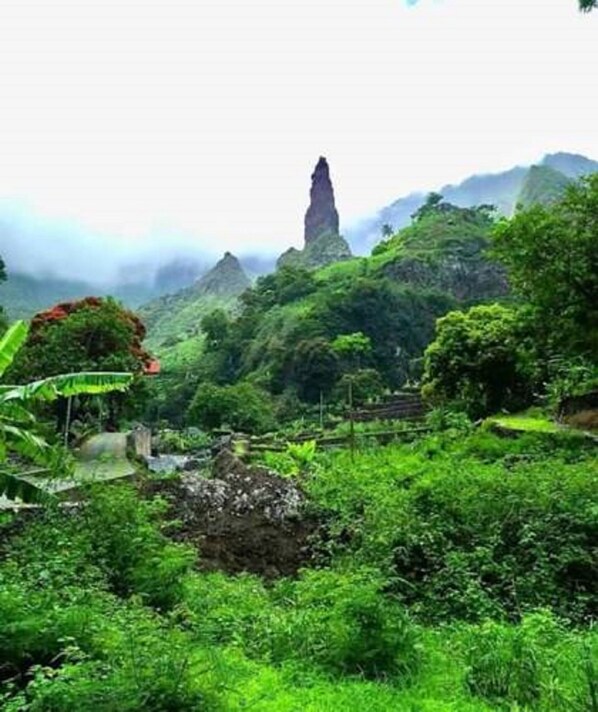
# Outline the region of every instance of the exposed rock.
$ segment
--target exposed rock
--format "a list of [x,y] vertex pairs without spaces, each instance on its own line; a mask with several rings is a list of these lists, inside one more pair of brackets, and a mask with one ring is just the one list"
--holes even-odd
[[291,248],[281,255],[277,262],[277,268],[284,265],[302,267],[313,269],[351,258],[352,254],[348,244],[339,233],[339,216],[335,204],[334,192],[330,176],[329,167],[325,158],[321,156],[311,177],[310,204],[305,216],[305,246],[303,250]]
[[391,280],[421,288],[437,290],[451,295],[460,301],[497,298],[508,294],[509,289],[505,270],[501,266],[486,259],[481,250],[480,253],[469,257],[448,254],[436,263],[428,263],[422,260],[407,258],[391,262],[385,266],[383,271]]
[[321,156],[311,177],[310,204],[305,216],[305,229],[304,236],[306,245],[325,234],[339,235],[339,216],[335,204],[334,192],[330,176],[327,160]]
[[227,449],[222,449],[213,461],[212,480],[193,473],[184,473],[179,481],[161,483],[159,490],[170,498],[175,516],[183,524],[176,537],[199,547],[201,567],[208,570],[224,570],[231,573],[247,571],[270,577],[294,574],[311,559],[311,538],[318,528],[318,522],[305,512],[306,498],[302,491],[291,481],[263,468],[247,466]]
[[163,455],[151,456],[146,458],[147,467],[151,472],[159,474],[168,474],[186,471],[195,471],[207,463],[207,458],[204,459],[186,455],[164,454]]

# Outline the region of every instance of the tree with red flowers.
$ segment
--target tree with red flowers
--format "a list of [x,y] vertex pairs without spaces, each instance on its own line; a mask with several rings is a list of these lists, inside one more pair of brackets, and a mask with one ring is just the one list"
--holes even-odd
[[[13,365],[10,376],[13,381],[22,383],[66,372],[93,371],[123,371],[138,374],[134,384],[127,394],[113,394],[108,399],[108,424],[115,428],[118,416],[139,402],[144,392],[142,374],[154,370],[155,362],[143,346],[145,327],[137,316],[110,298],[88,297],[80,300],[59,304],[38,314],[32,319],[28,339]],[[77,403],[79,417],[86,410],[86,402]],[[59,407],[59,421],[63,418],[64,402]]]

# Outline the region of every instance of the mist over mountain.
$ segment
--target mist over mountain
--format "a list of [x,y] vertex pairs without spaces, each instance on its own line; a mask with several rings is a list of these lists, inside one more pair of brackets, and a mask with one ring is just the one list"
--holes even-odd
[[[89,294],[112,295],[134,308],[166,294],[173,294],[191,285],[215,265],[227,245],[227,240],[207,239],[192,235],[157,232],[135,240],[91,232],[79,225],[44,217],[22,206],[0,200],[0,253],[6,264],[8,281],[0,285],[0,298],[12,318],[31,316],[37,310],[61,300],[78,298]],[[547,202],[559,196],[570,181],[598,170],[598,162],[581,155],[560,152],[546,155],[534,166],[516,166],[501,173],[474,175],[457,184],[449,184],[437,189],[449,203],[465,208],[487,204],[495,206],[501,214],[511,215],[517,204],[528,205],[533,202]],[[430,191],[413,193],[398,199],[376,213],[340,231],[356,254],[368,254],[380,240],[383,226],[389,224],[395,231],[410,224],[412,216],[435,186],[430,186]],[[276,257],[256,239],[244,250],[236,250],[244,270],[251,279],[275,270]],[[286,238],[281,236],[279,253],[289,245]]]
[[[467,208],[485,204],[494,205],[502,215],[511,215],[519,201],[523,190],[524,202],[528,204],[529,181],[525,180],[534,166],[516,166],[509,170],[493,174],[474,175],[457,184],[448,184],[441,187],[431,187],[430,191],[413,193],[398,199],[391,204],[381,209],[377,214],[358,222],[343,231],[355,253],[366,255],[381,238],[382,226],[386,224],[397,230],[410,224],[412,215],[424,202],[427,194],[433,190],[442,194],[447,201],[459,207]],[[567,179],[573,180],[598,171],[598,162],[581,155],[560,152],[545,155],[537,165],[549,170],[539,172],[545,179],[547,174],[553,177],[549,186],[552,191],[556,183],[562,185],[567,183]],[[530,182],[537,187],[538,177],[535,170]]]

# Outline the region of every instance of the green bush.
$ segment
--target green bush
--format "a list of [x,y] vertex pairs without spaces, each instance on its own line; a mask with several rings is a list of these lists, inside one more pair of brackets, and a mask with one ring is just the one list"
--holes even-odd
[[216,572],[190,578],[186,582],[184,601],[177,612],[187,628],[192,631],[194,638],[208,645],[223,644],[237,645],[253,655],[266,654],[268,649],[268,637],[261,634],[269,627],[262,620],[271,616],[271,602],[270,597],[261,579],[248,574],[232,577]]
[[592,712],[597,709],[596,672],[592,658],[596,656],[596,637],[591,635],[587,638],[571,636],[549,612],[538,612],[524,617],[519,626],[511,626],[490,620],[469,633],[466,645],[466,686],[472,694],[509,708],[514,704],[519,709],[567,710],[583,712]]
[[119,484],[114,486],[97,488],[84,512],[85,525],[92,541],[93,558],[105,573],[114,591],[120,595],[140,594],[151,605],[160,608],[169,608],[180,599],[184,574],[190,570],[196,560],[196,552],[190,547],[169,542],[159,531],[156,524],[158,516],[164,513],[166,503],[158,499],[147,501],[139,498],[132,486]]
[[522,312],[497,304],[472,307],[468,312],[451,312],[437,321],[436,338],[425,351],[422,393],[430,402],[440,405],[454,404],[474,418],[494,413],[502,409],[521,409],[530,404],[533,396],[533,389],[539,378],[533,346],[526,337],[528,326]]
[[234,385],[220,386],[208,383],[201,384],[198,388],[188,410],[188,418],[190,423],[206,429],[218,428],[226,425],[233,429],[248,432],[264,432],[274,427],[273,406],[271,398],[266,392],[259,389],[247,382],[242,382]]
[[375,571],[345,572],[307,570],[295,584],[283,584],[279,592],[285,599],[285,613],[272,628],[272,652],[274,660],[281,661],[289,657],[297,657],[307,662],[315,663],[332,672],[363,675],[368,678],[379,678],[387,676],[407,676],[415,672],[419,663],[418,636],[403,609],[390,598],[381,593],[382,583]]
[[[111,612],[113,621],[106,612],[96,620],[94,645],[86,652],[80,648],[78,638],[62,637],[60,651],[50,660],[42,662],[35,658],[25,677],[26,685],[21,691],[15,683],[7,685],[7,694],[2,709],[6,712],[70,712],[74,710],[85,712],[105,711],[152,712],[204,711],[221,709],[216,696],[210,690],[210,683],[206,675],[210,659],[204,654],[193,650],[187,637],[147,617],[142,610],[122,609],[117,604]],[[89,612],[95,611],[90,602]],[[70,632],[64,627],[63,636]]]
[[434,435],[411,446],[373,448],[352,454],[345,452],[320,454],[305,487],[315,505],[328,514],[329,546],[334,554],[379,567],[391,581],[392,589],[415,614],[435,622],[456,619],[474,620],[505,615],[513,617],[538,607],[548,607],[581,623],[590,619],[595,603],[592,544],[596,529],[595,493],[596,489],[596,464],[591,451],[578,438],[532,435],[511,442],[490,433],[476,432],[469,436]]

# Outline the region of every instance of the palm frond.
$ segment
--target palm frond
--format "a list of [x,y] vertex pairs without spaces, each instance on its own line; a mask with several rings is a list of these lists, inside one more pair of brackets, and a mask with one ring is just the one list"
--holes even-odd
[[0,409],[0,421],[4,421],[19,424],[26,424],[35,425],[36,420],[34,415],[22,405],[15,401],[9,401],[5,403],[2,403],[2,407]]
[[51,495],[34,483],[27,479],[17,474],[4,470],[0,470],[0,496],[4,496],[12,501],[19,500],[25,503],[42,503],[50,499]]
[[117,391],[124,391],[132,383],[133,375],[129,373],[119,372],[82,372],[55,376],[33,382],[25,385],[14,386],[9,389],[0,389],[0,402],[38,400],[53,401],[60,397],[68,397],[83,394],[102,394]]
[[0,340],[0,376],[2,376],[6,370],[11,364],[16,354],[27,338],[28,332],[28,325],[23,321],[17,321],[7,330]]
[[38,465],[46,467],[51,470],[55,469],[57,462],[57,455],[55,450],[42,438],[27,430],[22,429],[16,426],[2,423],[0,426],[0,435],[3,441],[6,445],[7,449],[33,462]]

